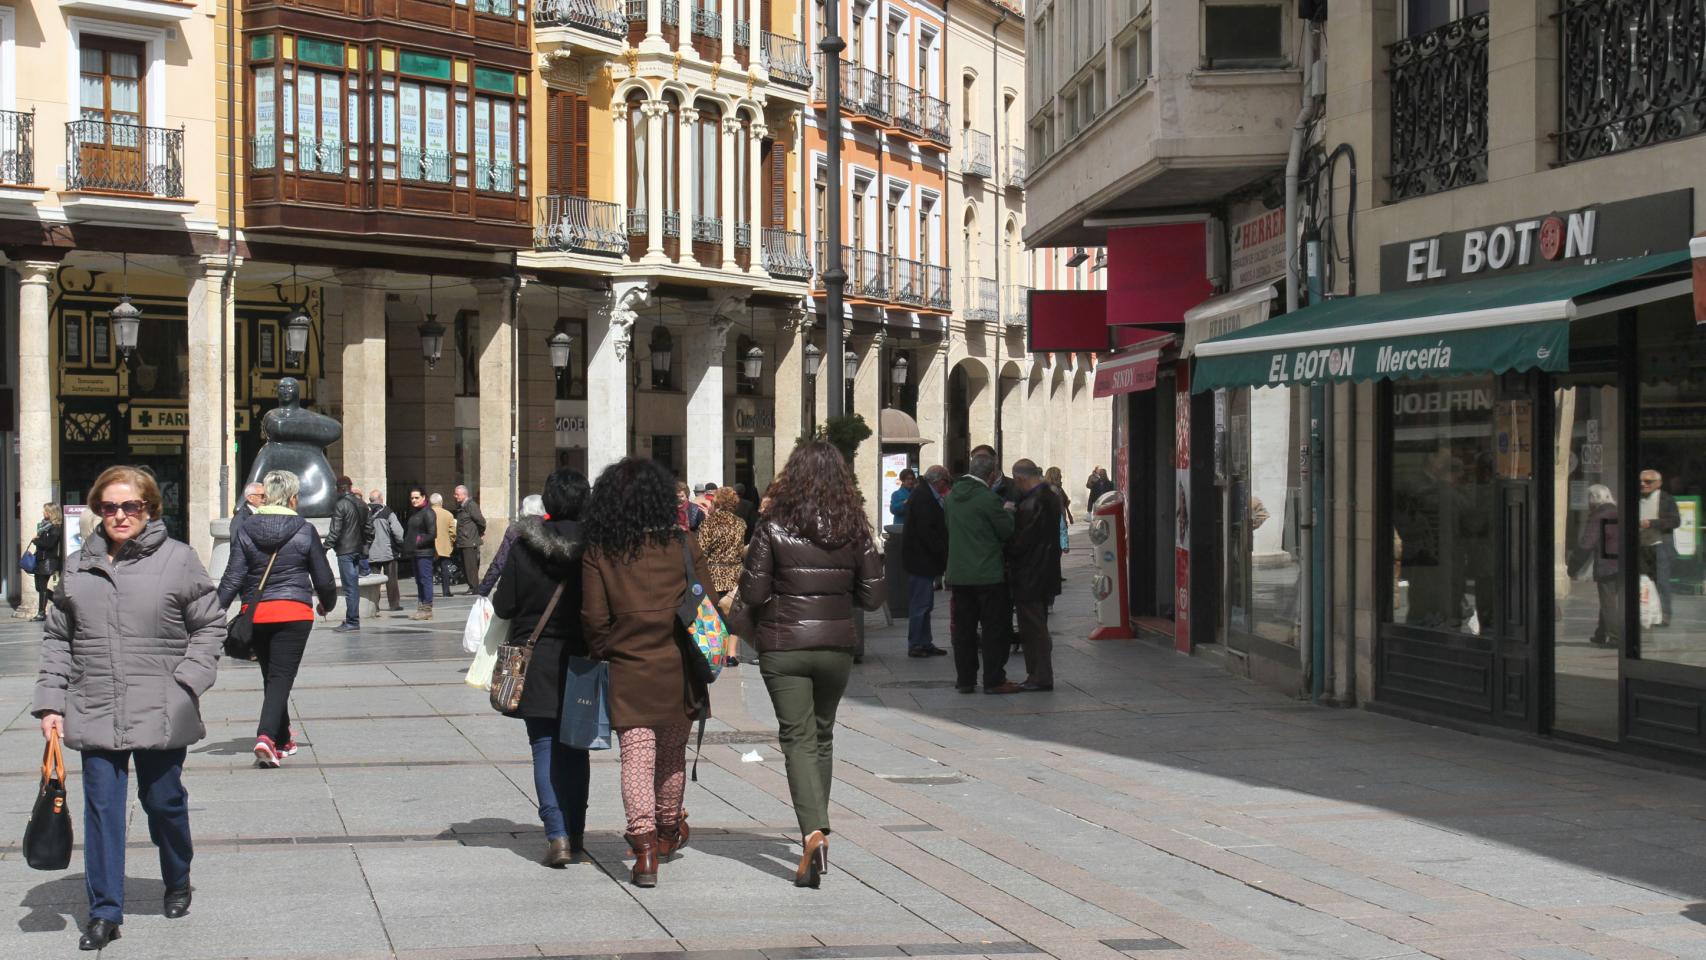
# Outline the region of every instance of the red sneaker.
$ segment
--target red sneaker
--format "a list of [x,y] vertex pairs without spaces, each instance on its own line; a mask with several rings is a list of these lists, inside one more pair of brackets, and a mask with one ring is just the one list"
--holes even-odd
[[271,738],[263,734],[257,740],[254,747],[254,751],[257,766],[263,768],[278,768],[280,764],[280,756]]

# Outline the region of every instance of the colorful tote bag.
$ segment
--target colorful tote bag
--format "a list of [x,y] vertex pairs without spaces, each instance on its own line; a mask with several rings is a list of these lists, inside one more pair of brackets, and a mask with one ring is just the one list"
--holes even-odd
[[726,664],[733,638],[722,618],[698,579],[692,557],[690,545],[684,537],[682,542],[687,582],[687,588],[677,614],[678,619],[685,628],[690,642],[697,649],[704,668],[690,658],[688,667],[705,683],[713,682]]

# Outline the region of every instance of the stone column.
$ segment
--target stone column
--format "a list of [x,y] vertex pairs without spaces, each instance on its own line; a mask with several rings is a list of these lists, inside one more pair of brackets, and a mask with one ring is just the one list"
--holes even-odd
[[[189,538],[205,566],[213,565],[212,522],[236,506],[228,495],[222,505],[222,466],[234,470],[229,454],[232,437],[232,385],[224,379],[230,327],[222,285],[227,265],[223,255],[184,259],[183,265],[191,280],[187,301],[188,377],[189,387],[188,410],[186,515]],[[225,476],[224,483],[235,482],[233,477]]]
[[[25,261],[12,264],[20,276],[18,326],[18,414],[20,522],[19,539],[32,535],[43,504],[61,500],[55,494],[54,477],[60,436],[52,376],[52,331],[49,297],[59,264],[54,261]],[[38,602],[33,576],[21,575],[19,616],[29,617],[35,614]]]
[[[720,173],[721,201],[719,205],[719,215],[725,224],[722,239],[722,269],[735,272],[739,268],[735,260],[735,236],[738,217],[735,167],[736,161],[737,139],[741,129],[739,119],[732,117],[725,117],[722,122]],[[724,0],[728,4],[732,4],[732,0]]]
[[705,324],[691,326],[683,340],[685,367],[684,387],[688,395],[686,417],[687,433],[686,474],[688,482],[696,487],[706,482],[724,484],[724,357],[732,321],[721,315],[715,315]]
[[[747,146],[748,156],[748,209],[740,212],[746,217],[749,227],[750,261],[751,273],[763,275],[767,273],[764,260],[763,214],[764,202],[761,177],[762,157],[762,141],[768,134],[768,128],[762,123],[753,123],[750,129]],[[755,43],[758,35],[754,30]]]
[[680,226],[680,238],[681,262],[690,265],[698,265],[693,249],[693,243],[695,206],[692,202],[694,178],[697,172],[697,144],[693,141],[694,125],[694,112],[684,104],[679,117],[678,138],[680,162],[678,166],[677,197]]
[[735,18],[736,0],[721,0],[721,62],[720,66],[723,71],[738,71],[739,67],[734,57]]
[[860,357],[854,383],[852,412],[863,416],[872,433],[858,448],[854,463],[855,478],[864,495],[867,514],[874,528],[880,524],[880,456],[879,411],[881,406],[882,350],[886,335],[880,328],[862,349],[854,342],[847,343]]
[[613,284],[607,302],[591,311],[588,321],[588,382],[587,386],[588,476],[595,479],[604,468],[628,455],[628,428],[630,412],[628,399],[633,330],[637,317],[636,309],[650,294],[654,281],[620,281]]
[[475,495],[489,524],[481,548],[482,568],[490,562],[512,515],[512,466],[517,455],[517,433],[512,418],[515,411],[516,370],[514,362],[515,328],[512,295],[514,281],[506,278],[475,280],[479,313],[478,344],[479,369],[480,481]]
[[809,433],[808,406],[810,400],[804,367],[804,348],[815,317],[811,310],[811,300],[804,300],[801,304],[789,309],[779,321],[774,360],[775,431],[774,435],[777,457],[781,458],[785,450],[791,450],[796,440]]
[[668,48],[662,33],[662,9],[664,0],[647,0],[647,29],[641,45],[643,52],[667,52]]
[[341,416],[344,428],[342,470],[364,490],[388,488],[386,415],[387,405],[386,281],[391,274],[381,270],[360,270],[347,274],[342,288],[343,323]]
[[658,101],[644,103],[641,110],[647,126],[646,150],[647,180],[647,195],[646,199],[648,232],[646,258],[650,260],[664,260],[665,256],[663,229],[664,215],[664,179],[666,174],[664,134],[668,113],[667,105]]
[[[630,207],[628,199],[628,166],[629,150],[628,107],[626,101],[614,100],[611,104],[612,130],[612,197],[619,209],[618,221],[621,232],[625,238],[628,230],[628,214]],[[642,197],[638,200],[643,204],[646,198]]]

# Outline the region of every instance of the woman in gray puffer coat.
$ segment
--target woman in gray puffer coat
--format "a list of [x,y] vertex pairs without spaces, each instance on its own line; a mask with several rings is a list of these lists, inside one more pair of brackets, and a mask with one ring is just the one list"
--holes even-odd
[[82,950],[99,950],[118,937],[123,919],[127,785],[132,760],[137,770],[139,801],[148,818],[150,836],[158,847],[165,890],[163,914],[172,919],[187,914],[191,900],[188,795],[180,780],[187,747],[206,735],[198,703],[214,682],[226,625],[212,583],[193,549],[168,537],[160,518],[161,496],[152,475],[137,467],[113,467],[102,473],[91,489],[90,502],[102,522],[68,562],[47,618],[32,712],[40,720],[44,737],[63,736],[66,745],[81,752],[85,812],[83,840],[90,919],[79,945]]

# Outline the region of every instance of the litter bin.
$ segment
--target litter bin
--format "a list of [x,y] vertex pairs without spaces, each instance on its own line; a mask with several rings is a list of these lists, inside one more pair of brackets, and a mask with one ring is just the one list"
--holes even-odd
[[909,612],[909,578],[904,566],[902,553],[903,525],[885,526],[884,531],[886,536],[884,554],[888,607],[891,618],[905,620]]

